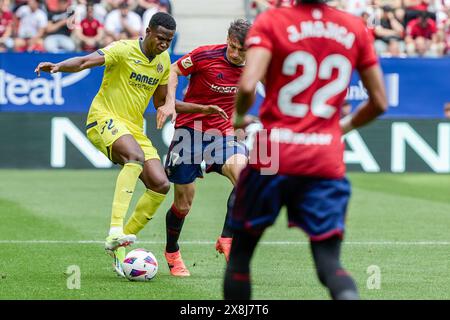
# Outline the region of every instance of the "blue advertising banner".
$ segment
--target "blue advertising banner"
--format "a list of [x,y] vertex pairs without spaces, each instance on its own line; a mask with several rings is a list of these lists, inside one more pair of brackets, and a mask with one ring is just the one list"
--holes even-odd
[[[426,58],[409,58],[405,59],[397,58],[392,58],[388,59],[382,59],[381,63],[384,74],[388,100],[390,108],[385,117],[394,118],[442,118],[444,115],[443,111],[445,103],[450,103],[450,58],[442,58],[438,59]],[[352,103],[354,107],[367,98],[367,94],[363,87],[359,78],[356,74],[352,80],[347,97]]]
[[[92,68],[76,73],[59,73],[51,75],[43,72],[39,78],[33,71],[40,62],[58,62],[76,56],[72,54],[34,54],[0,53],[0,112],[52,112],[87,113],[91,103],[101,84],[104,67]],[[180,84],[177,96],[182,98],[183,89],[187,86],[188,80],[180,78]],[[151,106],[147,111],[151,113],[155,111]],[[171,59],[178,59],[176,55]]]
[[[76,55],[57,54],[26,54],[4,53],[0,55],[0,111],[7,112],[45,112],[86,113],[101,83],[104,68],[96,68],[72,74],[42,74],[40,78],[35,77],[34,70],[38,63],[44,61],[57,62]],[[385,117],[392,118],[402,117],[415,118],[443,118],[443,106],[450,101],[450,58],[432,59],[422,58],[418,59],[411,58],[407,59],[382,59],[381,62],[384,73],[390,108]],[[356,74],[352,79],[348,92],[347,97],[355,107],[367,98],[367,93]],[[262,85],[258,90],[258,98],[251,112],[256,114],[264,96],[264,89]],[[188,82],[186,78],[181,77],[177,94],[177,98],[182,99],[184,90]],[[148,107],[148,113],[154,112],[154,108]],[[171,60],[175,61],[179,57],[173,56]]]
[[42,73],[40,78],[37,77],[34,71],[39,62],[57,62],[75,56],[63,54],[59,55],[43,54],[22,54],[6,53],[0,55],[0,111],[7,112],[86,112],[101,83],[103,68],[96,68],[72,74],[63,74],[59,73],[52,75]]

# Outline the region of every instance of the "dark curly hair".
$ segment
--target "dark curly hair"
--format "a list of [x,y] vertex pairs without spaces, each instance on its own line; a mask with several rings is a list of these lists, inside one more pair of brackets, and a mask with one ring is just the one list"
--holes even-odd
[[231,23],[229,28],[228,31],[228,36],[231,38],[238,40],[241,45],[243,46],[248,32],[251,26],[250,22],[244,19],[237,19]]
[[161,26],[169,30],[176,30],[176,22],[175,20],[170,14],[162,12],[157,12],[159,13],[154,14],[151,19],[149,23],[149,27],[153,29],[159,26]]

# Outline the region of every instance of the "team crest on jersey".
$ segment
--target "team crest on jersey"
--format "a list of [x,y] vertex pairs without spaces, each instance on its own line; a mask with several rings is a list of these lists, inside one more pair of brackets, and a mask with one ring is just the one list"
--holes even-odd
[[162,64],[160,63],[158,63],[157,67],[157,71],[158,73],[162,73],[164,70],[164,68]]
[[111,132],[112,135],[116,135],[118,133],[118,129],[116,128],[114,128]]
[[181,61],[181,65],[186,69],[187,69],[193,66],[192,58],[188,57],[186,58]]

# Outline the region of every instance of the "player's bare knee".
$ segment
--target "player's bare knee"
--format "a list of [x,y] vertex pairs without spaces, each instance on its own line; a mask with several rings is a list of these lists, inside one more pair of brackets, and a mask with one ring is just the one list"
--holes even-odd
[[170,187],[170,182],[167,180],[164,181],[164,182],[160,184],[160,188],[161,192],[159,193],[167,194],[169,192],[171,185]]
[[166,179],[162,180],[161,180],[156,183],[154,183],[151,185],[146,185],[147,188],[152,190],[158,193],[162,194],[166,194],[169,192],[170,188],[170,182]]
[[248,162],[248,160],[246,156],[239,154],[234,156],[227,160],[227,162],[223,165],[222,170],[222,174],[229,178],[232,182],[235,185],[239,177],[240,173],[246,166]]
[[186,217],[190,211],[191,206],[180,206],[180,207],[179,209],[177,205],[177,209],[178,209],[180,214],[184,216],[182,217]]
[[188,199],[184,199],[184,200],[180,202],[179,210],[182,212],[184,212],[186,214],[191,210],[192,204],[192,200]]
[[184,198],[182,199],[178,199],[178,202],[176,198],[175,203],[175,205],[179,212],[185,216],[188,214],[191,208],[193,200],[188,198]]
[[135,162],[142,163],[142,165],[145,161],[145,157],[143,152],[141,151],[143,150],[134,150],[130,152],[124,157],[124,162]]

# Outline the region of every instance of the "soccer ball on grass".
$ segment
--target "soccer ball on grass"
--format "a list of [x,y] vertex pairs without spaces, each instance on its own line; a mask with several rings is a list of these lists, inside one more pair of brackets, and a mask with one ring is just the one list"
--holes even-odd
[[131,281],[148,281],[152,279],[156,276],[158,269],[158,263],[153,253],[145,249],[139,248],[141,249],[135,249],[129,252],[126,256],[122,264],[123,271],[127,279]]

